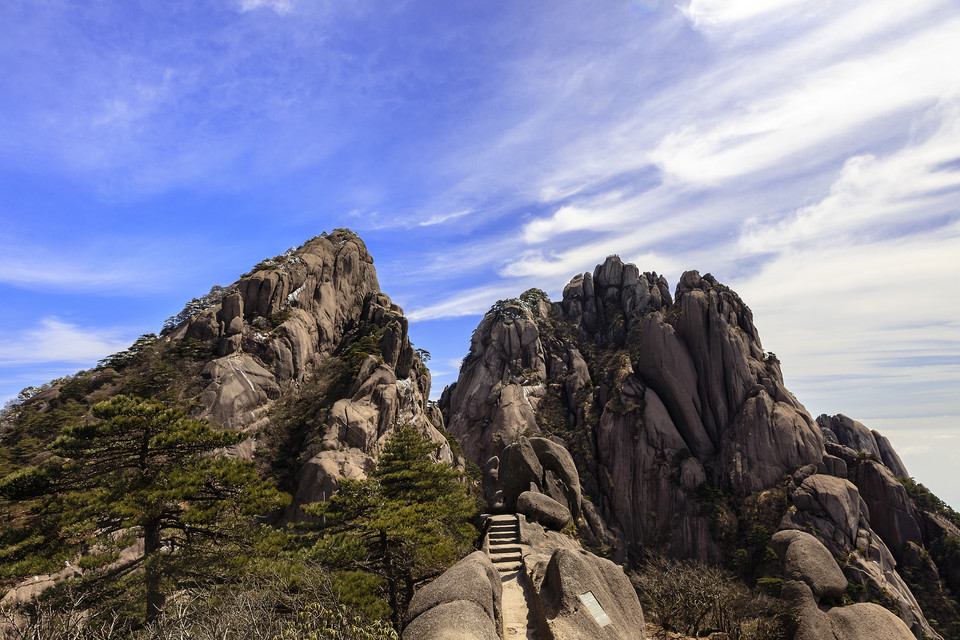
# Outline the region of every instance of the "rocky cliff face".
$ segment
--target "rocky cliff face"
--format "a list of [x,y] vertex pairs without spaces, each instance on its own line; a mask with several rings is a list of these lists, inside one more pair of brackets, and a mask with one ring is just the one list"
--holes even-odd
[[481,464],[527,432],[561,439],[577,460],[585,487],[612,529],[629,547],[669,538],[676,554],[718,558],[709,522],[693,495],[707,484],[743,496],[768,488],[797,466],[818,462],[824,455],[823,436],[813,420],[784,386],[776,357],[763,352],[750,312],[737,295],[711,277],[688,272],[681,279],[674,302],[664,279],[611,257],[591,274],[577,275],[565,288],[562,302],[551,304],[541,294],[529,292],[517,300],[498,303],[478,326],[457,383],[446,391],[440,403],[448,417],[450,431],[463,443],[466,454]]
[[[198,417],[252,434],[238,454],[247,457],[275,430],[279,401],[296,411],[317,412],[321,403],[322,422],[279,437],[295,438],[301,463],[288,518],[300,518],[299,505],[331,496],[340,477],[363,478],[379,447],[397,423],[409,423],[422,429],[430,438],[442,445],[440,457],[452,462],[451,450],[440,430],[443,418],[427,409],[431,375],[408,338],[408,323],[401,308],[380,291],[373,260],[360,237],[346,229],[315,237],[297,249],[263,263],[221,292],[221,299],[171,330],[166,338],[172,341],[196,339],[213,348],[217,355],[202,371],[206,384],[198,399]],[[323,386],[309,385],[335,357],[334,381]]]
[[[537,289],[496,304],[477,327],[457,382],[445,390],[440,403],[450,431],[462,442],[467,455],[484,468],[487,499],[508,511],[524,484],[566,504],[583,534],[594,541],[606,530],[621,559],[636,558],[649,548],[709,561],[730,560],[733,553],[761,553],[768,543],[758,539],[778,529],[815,533],[840,562],[854,600],[877,600],[894,610],[917,637],[937,637],[898,566],[941,585],[925,551],[949,537],[936,514],[919,510],[898,479],[908,473],[885,437],[844,416],[814,420],[784,385],[778,359],[763,349],[749,309],[737,294],[708,275],[684,273],[672,298],[665,279],[610,257],[593,271],[573,278],[555,304]],[[551,489],[542,465],[524,451],[541,439],[568,450],[575,462],[584,497],[570,497],[561,489]]]

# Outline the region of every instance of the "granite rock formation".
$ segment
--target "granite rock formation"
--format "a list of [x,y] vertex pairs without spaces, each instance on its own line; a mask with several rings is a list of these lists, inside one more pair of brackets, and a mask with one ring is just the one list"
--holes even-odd
[[528,433],[563,440],[577,462],[581,484],[627,552],[651,541],[670,537],[676,554],[714,560],[720,556],[710,532],[710,521],[690,496],[706,484],[739,495],[747,495],[773,486],[795,467],[819,462],[824,457],[823,438],[815,422],[784,386],[777,359],[763,351],[750,311],[737,295],[708,275],[685,272],[673,300],[664,278],[622,263],[615,255],[589,273],[577,276],[565,287],[562,302],[551,304],[542,293],[532,289],[516,300],[498,302],[478,326],[457,382],[445,391],[440,402],[450,431],[463,443],[465,453],[481,466]]
[[[527,629],[537,637],[570,640],[645,640],[644,616],[636,591],[620,566],[583,549],[575,539],[531,520],[520,514],[518,518],[520,547],[522,556],[520,579],[526,584],[527,602],[532,618]],[[479,550],[458,563],[414,595],[405,622],[402,640],[493,639],[505,637],[501,609],[501,578],[485,552]],[[583,600],[590,593],[607,618],[598,622]]]
[[873,603],[865,603],[831,607],[823,602],[828,598],[838,599],[845,591],[846,579],[831,554],[822,543],[811,535],[795,530],[782,530],[773,536],[772,545],[784,565],[786,577],[782,597],[798,625],[793,640],[912,640],[915,636],[902,620],[885,608]]
[[[906,468],[886,438],[844,415],[814,419],[784,386],[778,358],[763,349],[749,309],[737,294],[711,276],[691,271],[682,275],[672,298],[665,279],[610,257],[592,272],[574,277],[564,289],[562,301],[551,303],[542,291],[532,289],[516,299],[498,301],[478,325],[456,383],[444,390],[440,403],[449,431],[461,441],[467,456],[484,468],[485,494],[495,508],[514,511],[516,498],[524,491],[540,492],[567,506],[584,539],[613,543],[616,560],[637,559],[648,548],[707,561],[730,559],[734,545],[752,531],[801,530],[814,534],[842,567],[843,584],[855,601],[881,600],[917,638],[940,638],[927,621],[910,585],[929,584],[941,592],[949,586],[926,551],[940,549],[939,562],[949,564],[956,539],[952,523],[935,509],[921,508],[905,489]],[[579,498],[551,488],[536,442],[567,450],[579,476]],[[573,486],[568,471],[562,486]]]
[[[281,441],[293,502],[285,519],[301,519],[300,505],[331,496],[340,478],[363,478],[396,423],[412,423],[439,445],[440,460],[455,460],[442,430],[445,421],[469,458],[483,469],[483,492],[493,511],[519,513],[525,568],[544,633],[575,639],[591,624],[574,598],[583,588],[610,602],[616,637],[627,637],[643,614],[623,587],[622,571],[557,531],[572,522],[584,540],[621,561],[637,560],[648,548],[707,561],[729,560],[748,533],[757,537],[761,555],[769,542],[786,564],[785,598],[808,627],[798,638],[857,638],[865,625],[889,625],[891,639],[903,638],[901,624],[916,638],[940,638],[924,614],[928,603],[953,602],[960,591],[960,518],[915,488],[901,459],[884,436],[845,415],[812,417],[784,386],[778,359],[763,349],[749,309],[737,294],[708,274],[684,273],[672,296],[665,278],[610,257],[592,272],[573,277],[557,303],[537,289],[495,304],[475,331],[457,382],[444,390],[438,409],[428,404],[431,382],[422,354],[411,346],[404,311],[380,291],[372,257],[355,233],[338,229],[268,261],[185,311],[158,339],[167,348],[201,344],[200,376],[178,400],[196,416],[252,436],[229,454],[259,460]],[[494,637],[502,635],[495,576],[475,553],[414,600],[404,637]],[[71,397],[90,403],[110,393],[117,373],[106,366],[69,383]],[[52,385],[29,398],[33,408],[42,413],[59,402],[64,386]],[[844,596],[858,601],[854,606],[826,608]]]
[[435,580],[418,591],[411,600],[404,623],[403,640],[441,640],[445,639],[480,640],[496,640],[503,637],[502,601],[502,588],[500,576],[487,555],[483,552],[477,551],[461,560]]
[[252,457],[261,433],[269,429],[275,400],[285,393],[294,395],[330,357],[342,355],[364,339],[367,353],[346,391],[329,409],[324,431],[310,436],[320,445],[298,453],[304,458],[293,492],[294,499],[287,518],[300,519],[299,506],[332,495],[339,477],[363,478],[384,440],[398,423],[412,424],[441,445],[441,460],[452,462],[451,450],[440,430],[442,418],[427,409],[430,387],[430,374],[408,337],[408,323],[401,308],[380,291],[373,260],[360,237],[346,229],[313,238],[299,248],[258,264],[252,271],[221,291],[222,298],[171,330],[166,338],[173,341],[195,339],[213,347],[218,355],[203,371],[207,384],[200,396],[197,416],[230,428],[254,434],[237,454]]
[[[169,320],[159,337],[141,337],[153,360],[139,369],[128,364],[136,359],[135,349],[107,358],[104,366],[80,374],[67,384],[52,384],[29,399],[28,403],[40,413],[61,402],[64,391],[89,404],[115,394],[154,395],[222,428],[244,432],[251,436],[227,454],[269,465],[268,473],[295,497],[286,519],[300,519],[300,505],[331,496],[340,477],[363,478],[395,424],[410,423],[440,445],[439,459],[450,463],[454,457],[442,431],[442,416],[427,405],[432,382],[422,354],[410,343],[407,320],[401,308],[380,291],[373,260],[362,240],[350,230],[340,229],[313,238],[298,248],[261,262],[228,287],[214,287],[208,295],[190,302],[181,314]],[[176,389],[164,388],[165,381],[175,378],[185,356],[190,361],[190,372]],[[154,386],[146,387],[139,378],[147,377]]]

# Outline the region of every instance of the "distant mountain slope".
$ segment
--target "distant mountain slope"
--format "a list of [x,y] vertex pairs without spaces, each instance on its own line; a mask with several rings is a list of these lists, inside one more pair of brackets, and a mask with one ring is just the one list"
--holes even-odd
[[278,480],[295,498],[286,518],[299,519],[299,505],[331,496],[340,477],[363,477],[384,439],[399,422],[414,425],[440,445],[441,459],[452,462],[452,452],[442,432],[442,417],[427,407],[431,379],[421,354],[410,343],[403,311],[381,292],[372,259],[360,237],[343,229],[317,236],[296,249],[263,261],[228,287],[214,287],[208,295],[190,302],[180,315],[169,320],[160,336],[146,335],[128,350],[105,359],[97,368],[53,383],[11,408],[3,418],[0,472],[30,461],[43,442],[49,442],[67,421],[81,419],[90,404],[122,392],[155,399],[188,409],[194,417],[253,435],[231,454],[256,460],[263,473]]
[[784,386],[778,358],[763,349],[749,309],[737,294],[708,274],[684,273],[672,298],[665,279],[610,257],[592,273],[575,276],[565,288],[561,302],[551,303],[539,289],[495,304],[478,326],[456,383],[445,389],[440,403],[450,432],[460,440],[467,455],[485,469],[488,500],[504,473],[501,451],[526,435],[547,435],[568,448],[576,463],[585,497],[579,528],[589,539],[614,545],[621,560],[640,559],[647,550],[660,549],[677,556],[733,564],[750,580],[780,572],[768,549],[770,536],[779,529],[800,529],[817,535],[843,566],[852,600],[876,600],[898,614],[917,637],[937,637],[909,585],[922,589],[921,598],[938,608],[937,628],[947,630],[960,619],[955,608],[956,570],[952,552],[960,538],[948,517],[920,507],[896,476],[907,476],[904,466],[885,438],[843,416],[815,420]]

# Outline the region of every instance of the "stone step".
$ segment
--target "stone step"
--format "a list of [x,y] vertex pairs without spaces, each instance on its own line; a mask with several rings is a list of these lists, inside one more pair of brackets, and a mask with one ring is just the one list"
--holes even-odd
[[495,556],[491,556],[491,562],[496,565],[498,565],[503,563],[518,562],[522,560],[522,555],[519,553],[515,553],[511,554],[507,554]]
[[522,562],[517,561],[506,563],[500,563],[496,565],[498,572],[504,573],[508,573],[518,571],[522,568]]
[[490,555],[496,554],[521,553],[521,548],[518,546],[500,546],[496,547],[490,547]]
[[519,536],[516,534],[504,534],[502,535],[494,535],[488,536],[488,540],[492,543],[512,540],[519,540]]
[[488,531],[490,535],[511,534],[517,534],[519,531],[517,527],[491,527]]
[[488,547],[492,550],[501,550],[505,548],[512,548],[519,544],[519,540],[514,539],[512,540],[489,541]]
[[489,531],[493,532],[506,531],[517,531],[519,527],[515,524],[511,524],[493,524],[489,527]]

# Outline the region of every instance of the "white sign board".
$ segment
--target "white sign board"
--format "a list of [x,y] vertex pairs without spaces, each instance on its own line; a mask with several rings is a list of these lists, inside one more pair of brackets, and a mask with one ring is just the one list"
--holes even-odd
[[594,618],[600,627],[604,627],[612,623],[610,619],[592,592],[589,591],[579,595],[580,599]]

